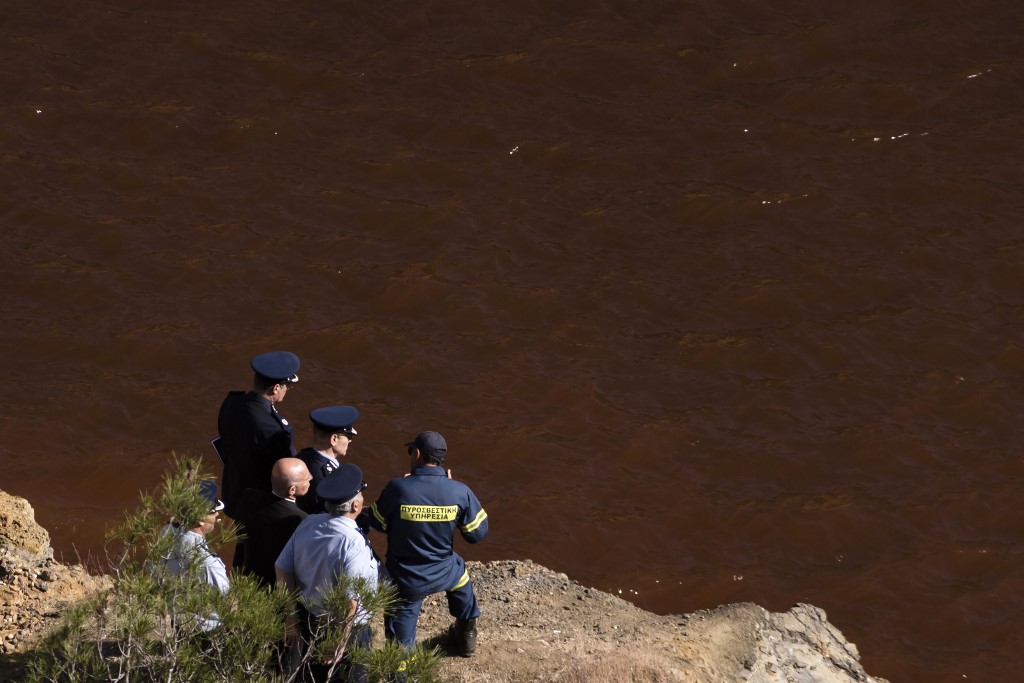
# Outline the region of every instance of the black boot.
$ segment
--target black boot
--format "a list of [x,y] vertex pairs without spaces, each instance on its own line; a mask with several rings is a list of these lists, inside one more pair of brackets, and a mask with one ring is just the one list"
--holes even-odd
[[473,657],[476,651],[477,639],[476,618],[467,620],[457,618],[454,628],[455,644],[459,654],[464,657]]

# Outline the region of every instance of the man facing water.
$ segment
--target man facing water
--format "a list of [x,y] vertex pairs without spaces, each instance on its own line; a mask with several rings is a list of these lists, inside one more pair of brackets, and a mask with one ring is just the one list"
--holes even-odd
[[[308,646],[331,619],[323,603],[324,593],[337,585],[343,576],[350,580],[362,580],[367,590],[376,591],[379,585],[380,569],[379,563],[368,541],[358,528],[355,520],[363,510],[363,491],[366,487],[360,468],[350,463],[343,463],[317,485],[317,493],[324,504],[325,512],[308,516],[298,527],[276,560],[275,567],[278,583],[294,593],[297,589],[306,613],[299,623],[303,640]],[[345,650],[344,666],[349,669],[349,680],[364,682],[367,677],[366,669],[350,660],[353,648],[368,648],[371,642],[370,617],[353,589],[348,595],[352,628]],[[310,677],[318,683],[325,680],[333,662],[310,662]]]
[[277,405],[284,401],[291,386],[298,382],[299,358],[294,354],[283,350],[259,355],[253,358],[250,364],[254,374],[252,392],[231,391],[223,402],[218,416],[219,450],[224,461],[222,488],[226,514],[235,519],[240,496],[248,488],[271,491],[271,470],[276,460],[296,455],[290,423],[277,411]]
[[296,503],[296,499],[309,491],[312,478],[305,464],[297,458],[282,458],[274,464],[271,475],[272,491],[267,492],[251,488],[243,492],[238,510],[238,520],[244,529],[242,564],[238,569],[255,577],[264,586],[272,587],[276,580],[275,561],[297,527],[307,515]]
[[423,599],[431,593],[445,591],[450,614],[456,618],[454,628],[455,644],[460,654],[469,657],[475,654],[477,637],[476,620],[480,613],[465,562],[452,548],[456,529],[468,543],[475,543],[483,539],[488,531],[487,515],[474,493],[463,483],[453,480],[443,466],[447,455],[447,443],[439,433],[430,431],[422,433],[406,445],[411,461],[411,470],[408,475],[391,480],[371,507],[369,525],[388,535],[386,566],[399,591],[400,602],[385,618],[386,637],[410,649],[415,646],[417,622]]
[[[219,514],[225,505],[217,497],[217,483],[209,479],[200,483],[200,493],[209,506],[205,515],[195,520],[173,520],[162,528],[161,536],[172,538],[169,548],[162,557],[165,569],[170,576],[177,577],[188,574],[195,576],[199,582],[213,587],[223,595],[231,588],[224,563],[207,545],[206,537],[216,526]],[[209,631],[219,626],[220,619],[217,613],[191,615],[200,631]],[[187,619],[183,620],[183,615],[175,614],[174,620],[176,628],[188,628]]]
[[313,427],[313,446],[302,450],[298,456],[306,465],[312,477],[311,484],[307,493],[298,498],[298,506],[308,514],[316,514],[323,512],[322,501],[317,494],[317,487],[321,481],[341,466],[340,459],[345,457],[351,444],[357,433],[354,424],[359,416],[358,410],[351,406],[341,405],[317,408],[308,413]]

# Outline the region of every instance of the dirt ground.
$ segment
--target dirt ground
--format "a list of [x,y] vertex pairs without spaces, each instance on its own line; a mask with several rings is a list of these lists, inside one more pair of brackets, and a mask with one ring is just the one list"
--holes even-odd
[[[643,683],[676,682],[723,683],[731,681],[805,683],[885,682],[868,676],[860,667],[857,652],[814,606],[800,605],[783,614],[771,614],[749,602],[686,615],[662,616],[649,613],[615,596],[576,583],[566,576],[526,560],[468,564],[481,608],[478,654],[470,659],[447,654],[449,617],[443,593],[426,600],[417,635],[445,653],[440,668],[442,679],[451,683],[528,683],[541,681]],[[91,576],[78,566],[65,566],[50,560],[27,563],[11,554],[0,558],[0,683],[20,682],[26,651],[58,621],[62,607],[110,584],[108,578]]]
[[[576,583],[566,576],[526,560],[468,564],[481,608],[478,654],[475,658],[446,657],[441,665],[444,679],[453,683],[523,683],[539,681],[643,683],[674,682],[724,683],[733,681],[802,683],[887,682],[867,675],[860,666],[858,652],[826,618],[824,612],[810,605],[797,605],[787,613],[773,614],[749,602],[683,615],[660,616],[643,610],[615,596]],[[427,600],[419,624],[419,636],[444,648],[446,631],[451,620],[442,594]]]
[[[468,563],[482,613],[478,623],[479,638],[478,655],[470,660],[458,657],[445,658],[441,668],[445,679],[454,683],[552,681],[675,681],[698,680],[687,675],[689,646],[687,637],[688,617],[664,617],[645,612],[627,602],[595,589],[585,588],[562,575],[528,561]],[[443,595],[435,595],[425,603],[419,626],[420,637],[444,647],[446,630],[451,621]]]

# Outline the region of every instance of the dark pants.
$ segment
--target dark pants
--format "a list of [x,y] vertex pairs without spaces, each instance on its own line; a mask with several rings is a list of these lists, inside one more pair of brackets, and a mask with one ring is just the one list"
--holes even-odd
[[[367,673],[364,666],[352,662],[351,654],[354,649],[358,648],[369,649],[372,641],[372,632],[368,625],[357,625],[353,629],[348,639],[342,660],[335,668],[334,675],[328,678],[328,673],[331,667],[322,663],[311,660],[303,667],[301,680],[307,683],[367,683]],[[306,618],[302,620],[302,635],[305,648],[311,642],[317,627],[316,618],[307,613]]]
[[[390,642],[397,642],[409,650],[416,646],[416,635],[417,623],[423,600],[428,594],[400,595],[400,601],[385,617],[385,635]],[[466,620],[477,618],[480,613],[471,581],[467,581],[463,586],[446,591],[449,611],[454,618]]]

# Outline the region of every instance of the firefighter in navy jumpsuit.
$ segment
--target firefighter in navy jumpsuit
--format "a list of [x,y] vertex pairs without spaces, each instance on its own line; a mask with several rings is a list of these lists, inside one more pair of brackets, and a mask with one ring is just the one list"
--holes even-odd
[[454,630],[456,646],[462,656],[473,656],[476,645],[476,620],[479,610],[464,560],[452,549],[456,529],[468,543],[476,543],[486,536],[488,529],[487,515],[474,493],[463,483],[451,479],[442,464],[447,453],[446,441],[437,432],[423,432],[407,445],[413,463],[410,475],[390,480],[372,507],[368,524],[388,535],[386,566],[399,591],[400,603],[385,618],[385,631],[389,639],[411,649],[416,644],[416,626],[423,599],[429,594],[446,591],[450,614],[457,619]]

